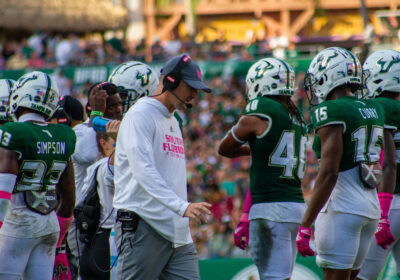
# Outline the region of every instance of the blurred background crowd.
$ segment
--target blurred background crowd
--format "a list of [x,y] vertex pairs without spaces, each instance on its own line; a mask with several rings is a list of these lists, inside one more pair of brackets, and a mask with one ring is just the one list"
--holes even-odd
[[[29,37],[16,40],[8,40],[0,45],[0,70],[8,70],[49,68],[71,66],[97,66],[111,63],[117,64],[130,60],[145,61],[146,44],[144,38],[138,42],[128,42],[118,33],[114,34],[108,39],[101,40],[95,37],[80,37],[74,33],[64,34],[54,34],[50,32],[35,32]],[[317,53],[317,48],[298,50],[292,45],[286,49],[277,48],[275,41],[266,39],[259,40],[255,37],[248,42],[228,42],[222,33],[219,38],[213,41],[197,43],[193,41],[183,42],[176,40],[161,42],[157,40],[150,46],[152,62],[162,62],[179,53],[189,53],[194,60],[223,61],[233,58],[244,60],[252,60],[267,56],[295,56],[304,55],[309,56]]]

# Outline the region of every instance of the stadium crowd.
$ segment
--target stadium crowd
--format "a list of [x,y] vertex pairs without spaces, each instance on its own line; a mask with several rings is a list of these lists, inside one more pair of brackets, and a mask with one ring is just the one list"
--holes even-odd
[[[0,46],[0,70],[9,69],[30,69],[49,68],[69,66],[86,66],[101,65],[109,63],[117,64],[131,60],[145,61],[146,56],[145,54],[146,46],[144,40],[137,43],[127,43],[122,37],[117,34],[107,40],[79,37],[74,34],[63,35],[50,33],[37,32],[29,37],[18,40],[9,40]],[[273,43],[263,40],[252,39],[247,43],[240,43],[230,42],[224,39],[222,35],[220,39],[210,42],[195,43],[191,42],[167,41],[161,43],[158,39],[151,47],[152,61],[158,62],[165,61],[171,56],[181,53],[190,53],[194,59],[201,60],[223,61],[229,58],[237,57],[243,60],[252,60],[266,56],[272,55],[274,49],[279,49],[279,44]]]

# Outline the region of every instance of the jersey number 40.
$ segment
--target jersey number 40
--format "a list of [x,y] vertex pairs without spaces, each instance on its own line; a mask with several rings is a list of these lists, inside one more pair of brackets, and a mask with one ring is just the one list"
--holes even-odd
[[[281,135],[280,141],[279,141],[269,159],[269,165],[272,166],[283,167],[283,171],[281,177],[289,179],[294,177],[295,172],[297,171],[297,177],[302,180],[305,170],[306,151],[307,137],[305,136],[301,136],[300,143],[299,147],[295,147],[295,131],[290,131],[284,130]],[[295,149],[298,149],[297,153]],[[300,156],[295,156],[297,154]]]

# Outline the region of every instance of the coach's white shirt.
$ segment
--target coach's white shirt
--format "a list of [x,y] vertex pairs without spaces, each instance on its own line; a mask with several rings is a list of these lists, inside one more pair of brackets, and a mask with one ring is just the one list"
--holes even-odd
[[130,210],[135,212],[162,236],[173,243],[174,247],[185,245],[193,242],[189,231],[189,219],[183,216],[189,204],[187,200],[187,189],[185,156],[182,135],[177,121],[164,105],[154,98],[143,97],[127,113],[121,123],[118,135],[115,156],[115,192],[113,204],[114,208]]

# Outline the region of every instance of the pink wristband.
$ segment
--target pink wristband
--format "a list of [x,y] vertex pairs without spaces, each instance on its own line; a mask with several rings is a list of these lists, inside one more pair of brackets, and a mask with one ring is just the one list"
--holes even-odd
[[378,193],[379,203],[380,201],[381,214],[381,218],[386,218],[388,217],[388,213],[390,209],[391,202],[393,198],[393,194],[384,192],[380,192],[382,193]]
[[11,200],[11,197],[12,193],[4,191],[0,191],[0,199],[4,199]]
[[58,220],[60,228],[60,230],[59,239],[57,244],[57,248],[60,247],[63,240],[73,220],[73,216],[67,217],[62,217],[57,215]]

